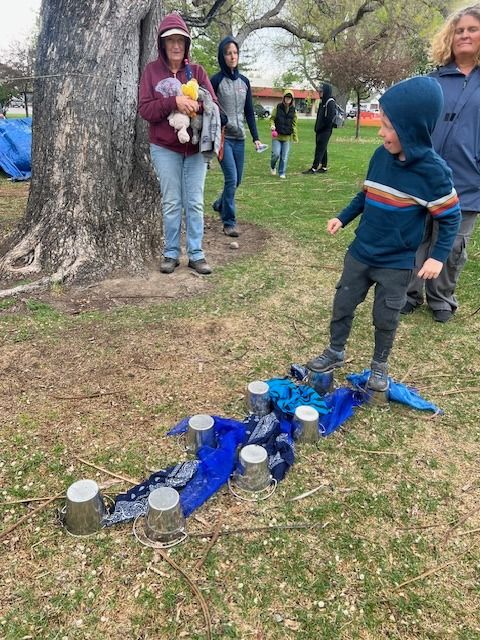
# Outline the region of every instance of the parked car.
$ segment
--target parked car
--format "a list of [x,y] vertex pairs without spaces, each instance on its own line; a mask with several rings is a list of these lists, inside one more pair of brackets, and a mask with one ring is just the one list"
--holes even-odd
[[352,108],[348,111],[347,116],[349,118],[356,118],[357,116],[357,108]]
[[262,105],[258,103],[254,103],[254,111],[256,116],[261,119],[266,118],[270,116],[270,111],[262,106]]

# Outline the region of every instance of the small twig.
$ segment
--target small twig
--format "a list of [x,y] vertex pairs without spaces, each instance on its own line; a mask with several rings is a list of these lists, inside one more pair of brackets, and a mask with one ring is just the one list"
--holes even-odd
[[456,394],[459,394],[467,392],[476,392],[480,391],[480,387],[468,387],[464,388],[456,389],[440,392],[439,394],[440,396],[444,396]]
[[303,340],[307,340],[307,338],[298,328],[295,320],[292,320],[292,324],[295,331],[302,339]]
[[402,454],[398,452],[387,451],[383,450],[370,450],[355,448],[349,447],[348,450],[353,451],[370,454],[383,455],[401,456]]
[[37,514],[50,504],[64,495],[64,491],[55,496],[49,499],[41,505],[40,505],[27,514],[21,517],[17,522],[6,529],[0,533],[0,541],[7,536],[21,524],[28,520],[32,517]]
[[[272,530],[293,530],[315,528],[322,524],[319,522],[309,522],[305,523],[301,523],[292,525],[279,525],[256,527],[252,527],[220,530],[218,534],[219,536],[228,535],[235,535],[243,533],[254,533]],[[189,537],[209,537],[214,535],[216,531],[209,531],[211,532],[188,533]]]
[[38,502],[47,500],[60,499],[64,494],[61,496],[51,496],[32,498],[21,499],[13,501],[3,502],[0,503],[0,507],[6,507],[14,505],[22,504],[23,503]]
[[105,396],[116,395],[124,392],[119,390],[118,391],[106,392],[101,391],[89,395],[75,396],[52,396],[52,398],[62,400],[79,400],[96,398]]
[[[202,594],[191,577],[178,565],[174,561],[166,552],[161,549],[156,549],[157,553],[169,564],[184,577],[197,597],[201,606],[207,629],[207,639],[211,640],[212,637],[211,632],[211,618],[208,606]],[[149,567],[153,572],[161,575],[161,573],[154,567]]]
[[480,528],[475,528],[477,529],[472,529],[468,531],[458,533],[457,536],[462,536],[474,534],[480,532]]
[[219,537],[222,524],[222,518],[219,519],[211,537],[209,544],[208,544],[203,557],[198,560],[194,567],[196,571],[200,570],[205,562],[210,551],[212,549]]
[[452,561],[426,571],[421,574],[402,583],[395,588],[396,591],[407,585],[422,579],[440,571],[455,563],[456,560],[452,560]]
[[299,500],[314,494],[315,493],[319,490],[326,487],[328,487],[331,485],[328,483],[326,484],[324,483],[311,490],[296,496],[289,500],[294,501]]
[[453,526],[447,531],[444,538],[444,542],[447,542],[449,538],[454,531],[468,520],[471,516],[475,514],[480,510],[480,506],[478,506],[470,512],[468,513],[464,516]]
[[101,471],[113,477],[124,481],[128,483],[133,486],[137,485],[138,481],[132,479],[112,472],[102,467],[98,466],[79,457],[75,457],[78,461],[99,471]]
[[403,383],[408,378],[411,373],[415,368],[416,364],[413,364],[407,371],[400,381],[398,382]]

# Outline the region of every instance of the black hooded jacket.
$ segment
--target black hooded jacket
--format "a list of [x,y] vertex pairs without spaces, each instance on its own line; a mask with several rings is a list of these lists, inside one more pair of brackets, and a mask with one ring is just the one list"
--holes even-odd
[[319,105],[314,129],[316,133],[321,133],[332,132],[334,120],[336,113],[336,109],[335,102],[332,98],[332,86],[325,82],[322,86],[322,97]]

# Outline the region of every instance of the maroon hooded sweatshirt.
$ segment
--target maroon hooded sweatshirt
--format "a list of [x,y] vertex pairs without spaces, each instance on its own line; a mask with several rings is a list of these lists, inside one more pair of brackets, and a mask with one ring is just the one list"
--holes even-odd
[[[176,110],[176,97],[172,93],[172,79],[177,78],[182,84],[187,82],[185,63],[175,75],[169,68],[164,45],[160,35],[171,28],[179,28],[188,33],[188,28],[180,15],[173,13],[166,16],[160,24],[158,31],[158,48],[159,56],[156,60],[147,64],[141,76],[139,91],[139,112],[142,118],[149,122],[149,141],[154,144],[185,155],[192,155],[199,152],[199,145],[192,145],[191,142],[185,143],[180,143],[176,132],[168,122],[167,118],[172,111]],[[192,73],[192,77],[197,79],[199,85],[208,90],[217,104],[218,102],[206,71],[200,65],[193,63],[189,64]],[[188,60],[191,39],[186,40],[185,57]]]

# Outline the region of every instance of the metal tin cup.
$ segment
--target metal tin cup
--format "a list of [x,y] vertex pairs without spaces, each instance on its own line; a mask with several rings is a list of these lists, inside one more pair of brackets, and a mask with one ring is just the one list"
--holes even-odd
[[179,538],[184,533],[185,525],[185,519],[180,505],[179,494],[175,489],[168,487],[160,487],[149,493],[147,511],[145,522],[145,534],[150,540],[167,543]]
[[368,402],[373,405],[382,406],[388,405],[389,400],[388,399],[388,389],[385,391],[376,391],[368,388],[368,385],[365,389],[365,397]]
[[106,513],[105,505],[96,482],[92,480],[84,479],[75,482],[67,489],[65,510],[64,513],[64,524],[68,531],[74,535],[82,536],[92,534],[100,529],[102,520]]
[[189,453],[196,454],[199,448],[206,445],[214,448],[216,446],[214,428],[214,420],[212,416],[204,414],[198,414],[191,417],[188,422],[188,428],[186,436],[186,448]]
[[307,380],[307,384],[315,390],[319,395],[323,396],[331,390],[333,383],[333,371],[329,371],[321,373],[308,370]]
[[244,474],[236,476],[236,482],[240,488],[249,491],[261,491],[267,488],[271,484],[272,480],[268,466],[268,457],[267,452],[263,446],[254,445],[247,445],[240,450],[239,462]]
[[298,441],[303,442],[313,443],[318,441],[320,437],[319,428],[319,412],[313,407],[305,405],[301,405],[296,408],[293,421],[295,425],[295,434]]
[[268,384],[262,381],[251,381],[247,387],[247,402],[248,410],[253,414],[260,417],[263,417],[271,412],[271,404]]

